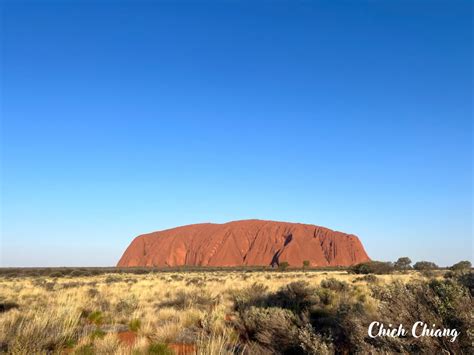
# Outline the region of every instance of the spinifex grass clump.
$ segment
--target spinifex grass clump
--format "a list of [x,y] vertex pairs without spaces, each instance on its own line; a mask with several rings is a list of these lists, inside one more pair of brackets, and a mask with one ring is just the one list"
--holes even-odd
[[7,348],[9,353],[39,353],[69,347],[79,338],[80,334],[79,324],[80,320],[80,312],[74,307],[67,304],[57,304],[46,312],[31,308],[24,311],[14,310],[4,314],[1,318],[0,329],[0,342]]

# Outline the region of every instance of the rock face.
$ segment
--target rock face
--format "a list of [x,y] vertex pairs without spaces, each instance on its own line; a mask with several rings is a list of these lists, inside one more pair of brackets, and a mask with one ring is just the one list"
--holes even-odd
[[270,265],[275,266],[284,261],[288,262],[290,266],[302,266],[303,260],[308,260],[311,266],[348,266],[370,260],[357,236],[335,231],[314,225],[256,220],[246,220],[219,224],[213,224],[209,223],[184,226],[162,231],[141,235],[135,238],[126,250],[116,266],[123,267],[148,266],[180,266],[184,265],[195,266],[266,266]]

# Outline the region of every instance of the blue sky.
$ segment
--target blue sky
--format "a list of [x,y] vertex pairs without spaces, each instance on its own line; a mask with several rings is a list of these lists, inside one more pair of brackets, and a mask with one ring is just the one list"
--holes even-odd
[[431,260],[445,266],[461,259],[472,259],[472,152],[472,5],[470,1],[181,1],[132,2],[48,1],[6,1],[2,1],[1,55],[2,111],[2,228],[0,266],[65,266],[114,265],[132,238],[139,234],[185,224],[256,218],[311,223],[359,235],[372,259],[391,260],[407,255],[414,260]]

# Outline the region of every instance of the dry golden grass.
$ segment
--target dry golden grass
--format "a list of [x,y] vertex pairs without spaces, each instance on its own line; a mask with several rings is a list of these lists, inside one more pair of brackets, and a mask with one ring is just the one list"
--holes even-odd
[[[229,322],[233,306],[230,295],[234,292],[258,283],[267,286],[269,291],[274,291],[291,282],[304,281],[315,286],[325,279],[331,278],[357,284],[361,294],[368,293],[365,281],[356,281],[361,275],[352,275],[345,272],[309,272],[299,271],[277,272],[257,272],[217,271],[213,272],[179,272],[138,275],[130,274],[109,274],[85,277],[40,277],[0,278],[0,302],[17,304],[19,307],[0,313],[0,351],[18,354],[54,353],[103,354],[169,354],[165,344],[189,344],[187,351],[202,354],[216,354],[235,353],[238,337]],[[407,281],[423,278],[417,273],[376,276],[380,282]]]

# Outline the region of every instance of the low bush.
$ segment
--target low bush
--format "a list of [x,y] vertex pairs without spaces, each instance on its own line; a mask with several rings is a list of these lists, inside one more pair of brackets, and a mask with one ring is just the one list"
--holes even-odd
[[464,271],[468,270],[472,268],[472,265],[470,261],[461,261],[457,263],[453,265],[452,265],[450,269],[456,271]]
[[372,261],[371,262],[361,263],[350,267],[349,270],[350,273],[359,274],[389,274],[393,273],[395,269],[392,263],[388,262]]
[[348,283],[332,278],[328,278],[330,279],[325,279],[321,282],[320,286],[331,290],[339,292],[346,291],[349,289],[349,284],[346,284]]
[[281,271],[286,271],[288,269],[289,265],[289,263],[285,261],[278,263],[278,270]]
[[355,279],[354,281],[357,282],[361,281],[362,282],[373,283],[377,283],[378,281],[378,277],[372,274],[368,274],[363,276],[362,276]]
[[123,281],[122,280],[120,277],[110,275],[106,277],[104,281],[107,284]]
[[[273,354],[281,354],[334,353],[334,348],[339,353],[468,353],[473,340],[470,331],[474,326],[472,292],[472,276],[465,275],[455,279],[420,281],[405,284],[398,282],[383,285],[375,284],[369,286],[369,290],[332,279],[326,280],[315,288],[304,282],[291,283],[274,292],[261,291],[253,297],[248,290],[243,290],[236,298],[235,311],[239,314],[234,326],[244,340],[253,347],[260,347]],[[371,338],[367,336],[368,325],[374,320],[387,324],[402,324],[408,327],[421,320],[429,325],[434,324],[441,328],[456,329],[461,333],[455,343],[444,338],[428,337],[415,341],[410,337],[387,337]]]
[[416,262],[413,266],[414,269],[419,271],[430,270],[434,270],[438,268],[438,267],[435,263],[427,261],[418,261],[420,262]]
[[169,307],[181,310],[193,307],[200,309],[209,309],[213,306],[218,303],[218,298],[212,297],[210,293],[204,290],[202,291],[188,291],[181,290],[176,293],[174,298],[161,302],[156,305],[159,308],[165,307]]
[[471,296],[472,297],[474,297],[474,274],[473,272],[469,272],[469,273],[462,274],[457,276],[457,281],[466,288],[468,289]]

